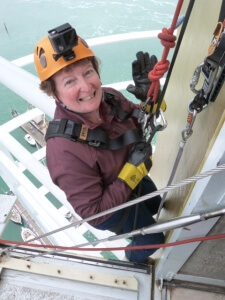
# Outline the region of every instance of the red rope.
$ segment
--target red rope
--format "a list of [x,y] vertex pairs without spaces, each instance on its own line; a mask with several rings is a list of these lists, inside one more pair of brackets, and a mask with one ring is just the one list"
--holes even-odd
[[210,236],[200,237],[188,239],[174,242],[161,244],[149,245],[132,246],[122,247],[100,248],[95,247],[91,248],[71,247],[60,246],[54,245],[44,245],[21,242],[20,242],[5,240],[0,239],[0,244],[9,245],[23,246],[39,248],[59,249],[64,250],[85,251],[111,251],[132,250],[153,249],[163,248],[182,245],[195,242],[199,242],[204,241],[221,239],[225,238],[225,233],[223,234],[214,235]]
[[159,33],[158,37],[161,41],[161,43],[164,47],[164,50],[160,61],[156,64],[151,72],[149,72],[148,76],[150,80],[152,83],[149,89],[147,96],[148,98],[151,97],[151,102],[155,102],[158,96],[159,89],[160,85],[160,80],[167,71],[168,71],[170,63],[167,59],[167,57],[169,53],[170,48],[176,47],[175,46],[176,35],[173,35],[180,12],[183,2],[183,0],[179,0],[175,11],[171,26],[169,29],[165,28],[163,28],[161,33]]

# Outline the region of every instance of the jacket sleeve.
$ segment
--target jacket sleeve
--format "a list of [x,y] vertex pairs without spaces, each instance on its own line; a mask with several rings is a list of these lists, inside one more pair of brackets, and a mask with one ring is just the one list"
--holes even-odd
[[[79,215],[84,219],[88,217],[125,203],[128,199],[132,192],[130,188],[118,179],[117,176],[123,165],[123,160],[121,160],[121,150],[116,153],[112,154],[111,151],[96,149],[85,144],[71,142],[70,140],[58,138],[57,139],[53,138],[48,141],[47,150],[47,163],[53,182],[61,188],[65,193],[68,200]],[[89,222],[94,225],[101,223],[108,218],[110,214],[107,215]],[[126,154],[124,151],[124,157]]]

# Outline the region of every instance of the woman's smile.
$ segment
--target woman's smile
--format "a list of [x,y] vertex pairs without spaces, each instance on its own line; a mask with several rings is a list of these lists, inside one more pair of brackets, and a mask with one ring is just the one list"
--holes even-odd
[[92,95],[84,97],[79,99],[79,101],[84,102],[86,102],[94,98],[95,94],[94,92]]

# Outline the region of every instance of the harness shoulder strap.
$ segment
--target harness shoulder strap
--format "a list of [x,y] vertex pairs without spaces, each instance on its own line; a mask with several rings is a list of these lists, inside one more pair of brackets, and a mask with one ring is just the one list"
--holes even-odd
[[128,113],[124,111],[120,108],[120,104],[119,101],[115,100],[116,94],[114,94],[111,92],[105,92],[104,90],[105,100],[105,101],[111,105],[112,109],[118,118],[123,121],[124,120],[128,119],[131,115],[131,113]]
[[113,110],[114,110],[118,118],[123,121],[131,117],[131,118],[135,118],[138,119],[139,117],[140,111],[139,109],[135,109],[131,112],[127,112],[123,111],[120,107],[120,105],[119,101],[115,100],[115,98],[117,95],[110,91],[110,93],[105,91],[104,90],[105,97],[105,101],[111,105]]

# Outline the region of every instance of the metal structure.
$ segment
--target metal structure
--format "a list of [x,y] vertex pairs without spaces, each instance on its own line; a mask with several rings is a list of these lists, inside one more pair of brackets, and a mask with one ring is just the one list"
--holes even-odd
[[[28,255],[38,254],[40,250],[15,249],[9,257],[3,255],[0,259],[0,269],[2,276],[0,296],[2,291],[7,294],[13,284],[9,282],[11,276],[16,277],[15,285],[20,293],[20,284],[36,293],[40,299],[44,292],[48,291],[50,300],[55,291],[56,297],[68,297],[77,293],[77,299],[127,299],[150,299],[155,288],[155,299],[159,300],[169,285],[177,281],[194,282],[200,284],[214,285],[220,288],[220,293],[225,289],[224,260],[218,259],[218,256],[224,255],[224,241],[220,240],[212,243],[216,243],[216,250],[212,251],[213,246],[210,242],[198,243],[193,243],[183,246],[165,248],[155,267],[154,287],[151,267],[136,266],[123,261],[122,263],[104,261],[100,253],[94,253],[95,258],[87,258],[87,255],[93,256],[92,252],[65,254],[36,258],[29,262],[24,258]],[[11,62],[0,57],[0,82],[31,104],[34,108],[0,126],[0,174],[16,197],[12,196],[1,195],[0,206],[5,208],[0,210],[0,232],[4,230],[4,226],[8,220],[9,213],[17,197],[36,222],[42,229],[46,233],[71,224],[48,199],[46,195],[50,193],[78,219],[80,219],[73,210],[62,191],[52,183],[47,168],[40,162],[45,156],[45,148],[41,148],[32,154],[23,147],[10,133],[15,129],[44,113],[52,119],[55,106],[54,101],[39,90],[37,77],[26,71],[21,67],[32,62],[31,55]],[[204,179],[196,183],[185,204],[181,217],[224,208],[225,204],[225,171]],[[166,241],[172,242],[198,236],[204,236],[223,232],[224,222],[224,217],[216,217],[206,221],[200,226],[195,224],[184,226],[171,232]],[[99,231],[85,223],[77,228],[70,228],[49,236],[52,243],[58,245],[71,246],[87,242],[83,234],[88,228],[99,240],[108,238],[112,233]],[[202,168],[201,173],[225,163],[225,126],[222,122],[218,127],[218,135]],[[139,34],[118,35],[113,38],[92,39],[88,41],[89,45],[96,46],[104,43],[135,38],[155,37],[158,32],[151,33]],[[98,247],[126,246],[128,242],[123,239],[119,241],[115,238],[98,244]],[[40,188],[36,187],[23,172],[26,168],[41,184]],[[125,82],[110,85],[118,89],[124,89],[129,83]],[[117,257],[122,260],[124,255],[122,251],[116,253]],[[57,290],[59,286],[63,286],[63,291]],[[38,280],[39,286],[33,284]],[[43,264],[48,267],[43,269]],[[0,251],[4,253],[4,247]],[[7,207],[5,204],[7,196]]]

